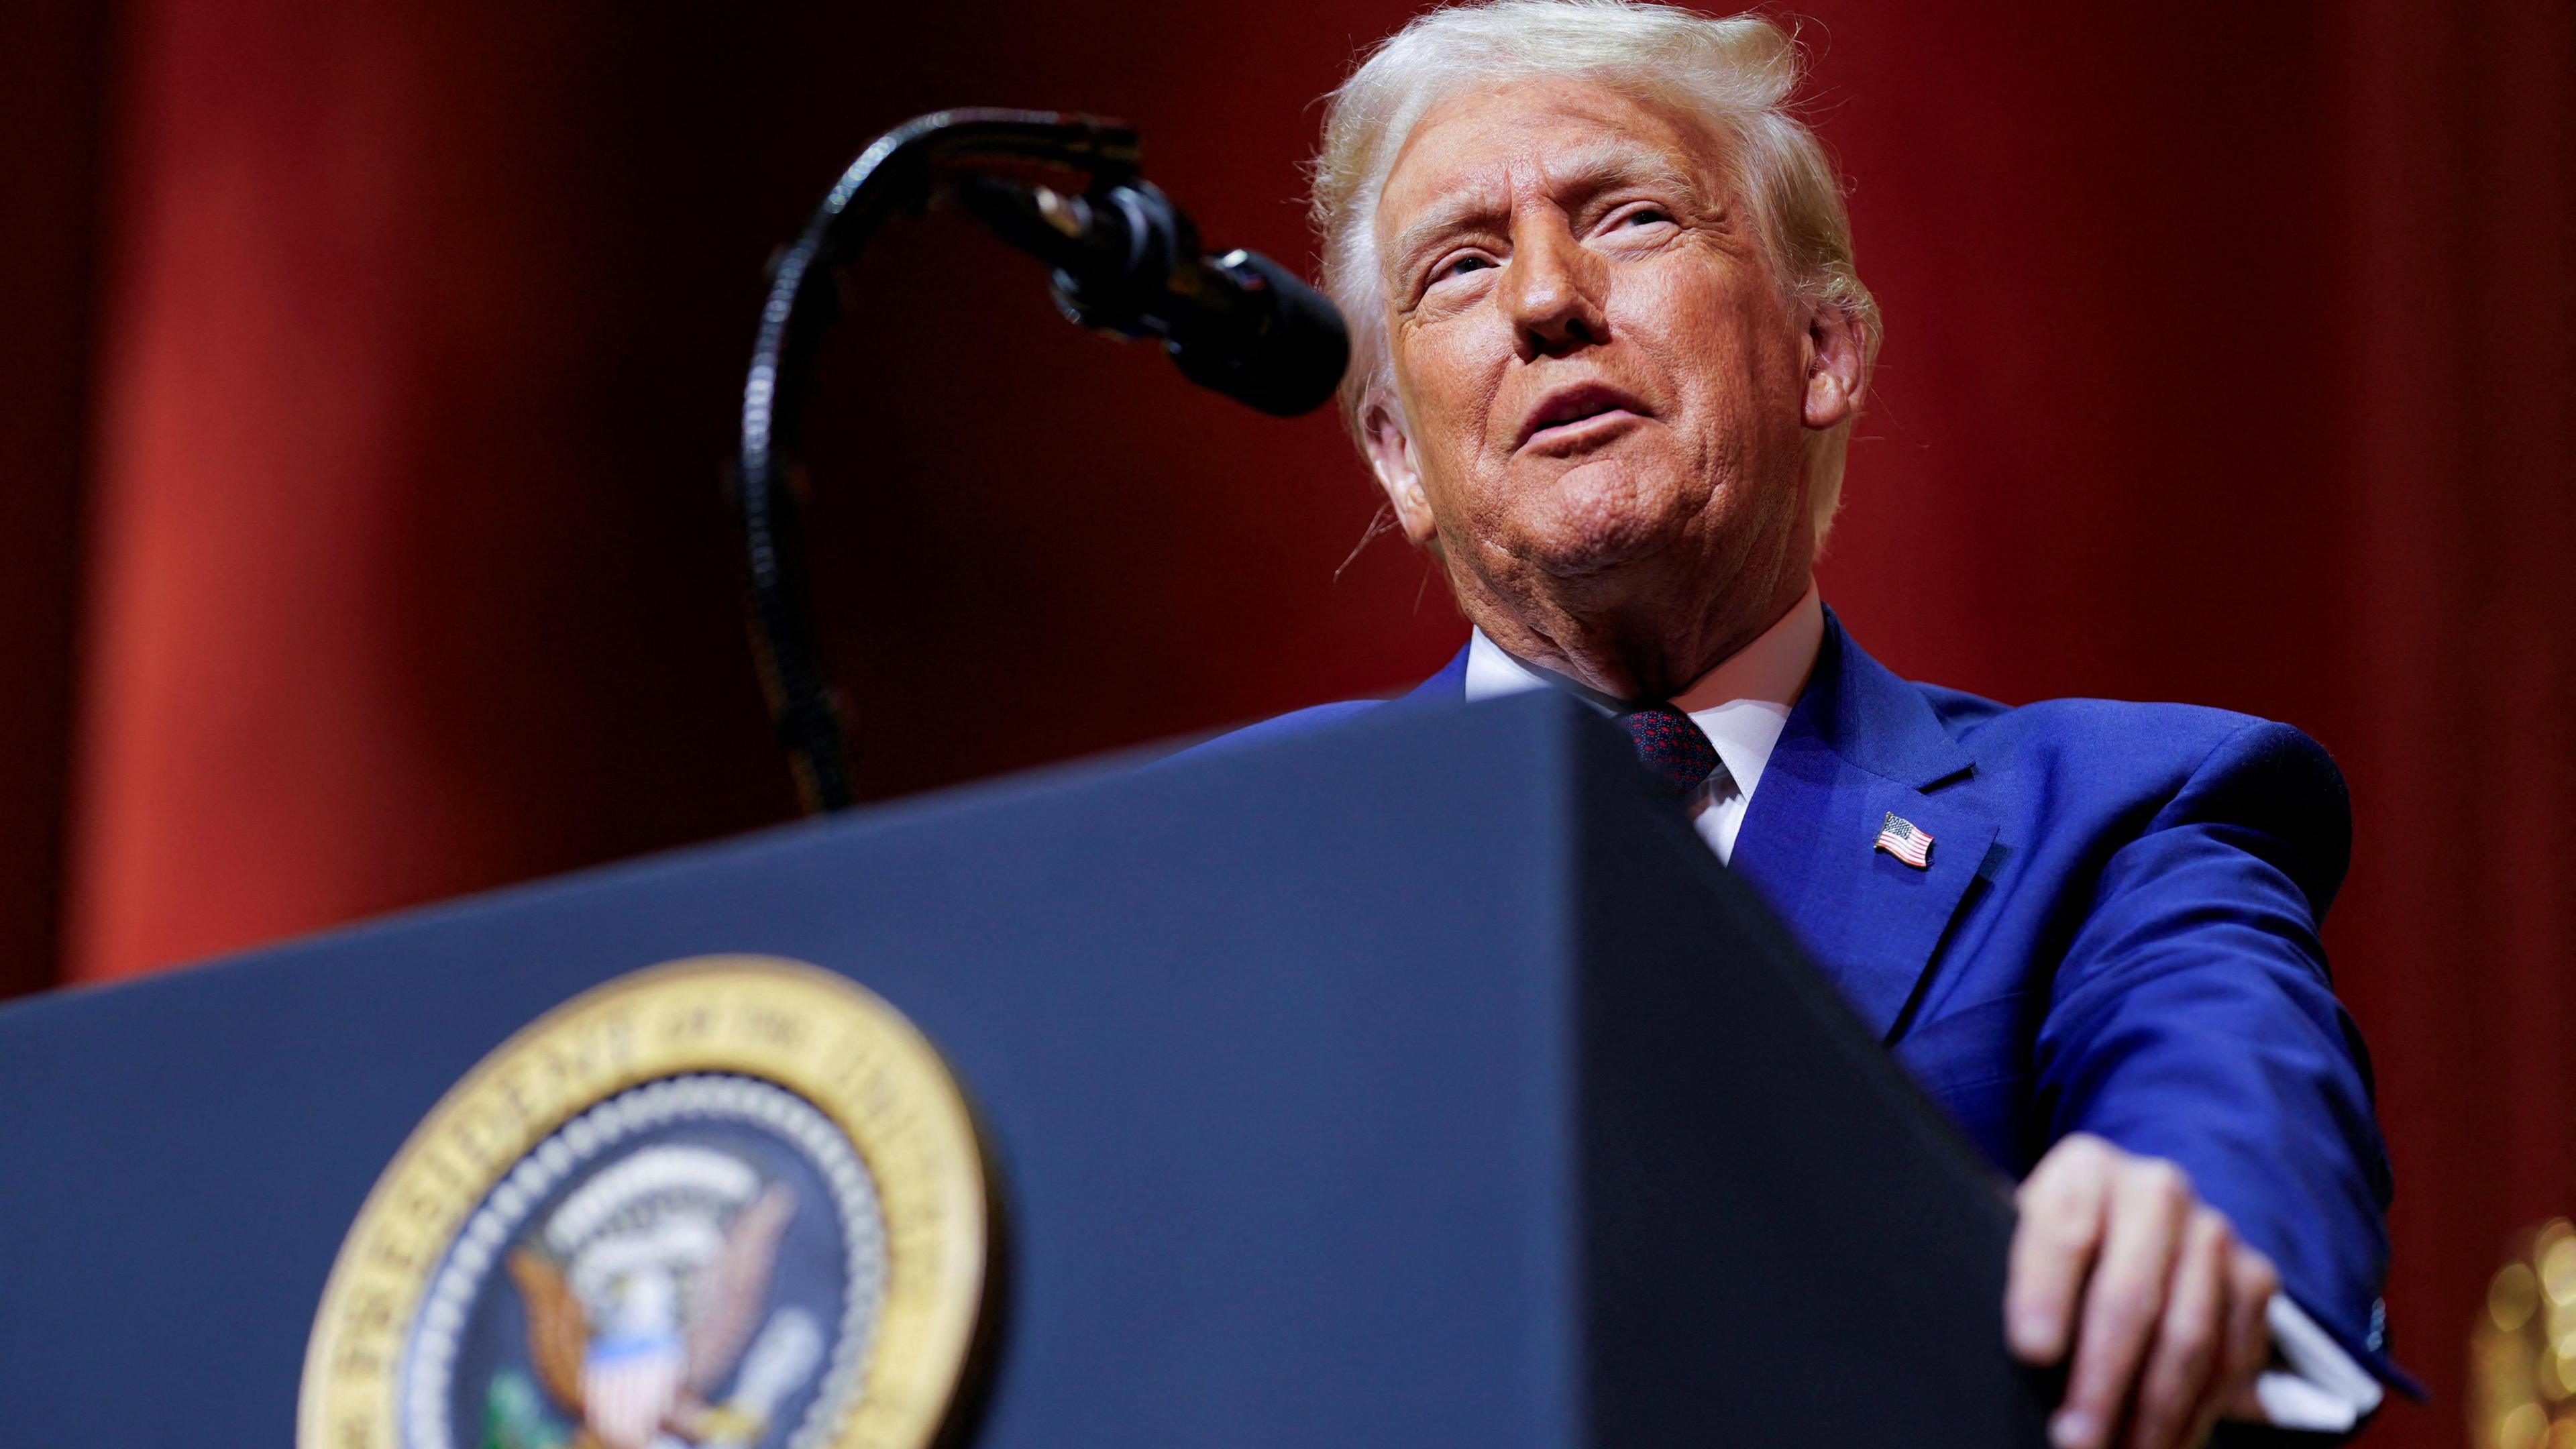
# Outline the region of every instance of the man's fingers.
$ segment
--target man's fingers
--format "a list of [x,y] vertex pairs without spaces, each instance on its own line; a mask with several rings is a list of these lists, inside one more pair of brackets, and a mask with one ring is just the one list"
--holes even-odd
[[2097,1449],[2108,1442],[2149,1341],[2163,1311],[2173,1258],[2194,1199],[2187,1177],[2170,1162],[2132,1159],[2119,1170],[2110,1191],[2098,1268],[2087,1288],[2066,1401],[2051,1423],[2051,1436],[2058,1449]]
[[2166,1287],[2164,1308],[2138,1389],[2127,1443],[2134,1449],[2198,1449],[2191,1432],[2217,1416],[2212,1394],[2226,1345],[2231,1233],[2221,1215],[2202,1207],[2189,1213]]
[[2026,1362],[2043,1365],[2059,1362],[2066,1350],[2079,1294],[2099,1247],[2108,1186],[2114,1158],[2106,1143],[2081,1135],[2069,1137],[2044,1157],[2017,1193],[2019,1216],[2010,1248],[2006,1302],[2007,1337],[2014,1353]]
[[2279,1285],[2277,1269],[2265,1255],[2240,1244],[2230,1256],[2228,1270],[2230,1282],[2227,1349],[2218,1390],[2223,1413],[2235,1418],[2259,1419],[2262,1411],[2253,1391],[2255,1381],[2271,1360],[2272,1347],[2267,1308]]

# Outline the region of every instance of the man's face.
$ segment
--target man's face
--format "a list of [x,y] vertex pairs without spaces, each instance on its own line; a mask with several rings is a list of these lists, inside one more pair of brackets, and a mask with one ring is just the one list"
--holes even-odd
[[[1410,535],[1439,545],[1463,608],[1492,634],[1526,624],[1545,636],[1556,611],[1670,609],[1677,630],[1737,634],[1740,622],[1706,617],[1744,612],[1754,633],[1804,590],[1814,537],[1802,457],[1806,432],[1846,416],[1816,417],[1808,321],[1773,281],[1721,142],[1681,116],[1590,82],[1539,79],[1456,96],[1434,108],[1411,134],[1383,191],[1377,223],[1400,425],[1391,414],[1370,419],[1370,452]],[[1543,654],[1567,640],[1520,641]]]

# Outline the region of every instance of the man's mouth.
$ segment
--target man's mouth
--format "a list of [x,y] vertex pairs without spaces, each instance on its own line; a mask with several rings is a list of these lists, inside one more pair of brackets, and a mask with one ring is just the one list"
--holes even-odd
[[1646,415],[1643,404],[1620,389],[1598,382],[1583,382],[1555,389],[1540,399],[1523,420],[1515,451],[1536,448],[1547,451],[1578,447],[1597,440]]

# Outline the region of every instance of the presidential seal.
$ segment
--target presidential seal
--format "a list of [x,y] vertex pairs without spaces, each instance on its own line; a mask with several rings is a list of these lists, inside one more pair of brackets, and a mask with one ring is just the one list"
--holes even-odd
[[988,1282],[988,1182],[968,1107],[929,1043],[887,1003],[840,977],[807,965],[753,956],[676,962],[612,982],[573,1000],[508,1040],[443,1098],[405,1144],[363,1205],[331,1272],[307,1352],[298,1418],[300,1449],[922,1449],[950,1418],[975,1344]]

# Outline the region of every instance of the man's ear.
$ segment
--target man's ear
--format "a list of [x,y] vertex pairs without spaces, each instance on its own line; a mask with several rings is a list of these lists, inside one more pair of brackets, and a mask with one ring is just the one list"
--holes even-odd
[[1860,407],[1864,390],[1867,349],[1866,323],[1844,308],[1828,304],[1817,307],[1809,319],[1803,348],[1807,364],[1803,409],[1803,423],[1809,430],[1826,431],[1854,418]]
[[1384,399],[1372,399],[1363,415],[1363,438],[1372,469],[1409,540],[1417,546],[1430,546],[1438,532],[1422,481],[1417,458],[1410,436],[1392,406]]

